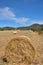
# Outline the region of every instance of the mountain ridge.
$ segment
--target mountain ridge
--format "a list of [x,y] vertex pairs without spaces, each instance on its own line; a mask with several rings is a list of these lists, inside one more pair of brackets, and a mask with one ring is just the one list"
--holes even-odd
[[7,27],[3,27],[1,28],[0,26],[0,30],[13,30],[17,29],[24,30],[30,30],[35,29],[33,30],[39,29],[43,29],[43,24],[31,24],[33,25],[22,27],[17,27],[17,28],[6,26]]

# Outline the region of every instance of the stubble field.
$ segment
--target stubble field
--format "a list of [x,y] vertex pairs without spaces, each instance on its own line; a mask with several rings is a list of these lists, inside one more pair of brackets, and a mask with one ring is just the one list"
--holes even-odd
[[[9,41],[11,41],[11,39],[13,39],[14,37],[16,37],[16,36],[24,36],[24,35],[28,37],[31,39],[31,41],[34,48],[35,48],[35,57],[34,60],[33,60],[32,65],[43,65],[43,33],[39,35],[39,33],[38,32],[34,32],[30,30],[28,31],[28,30],[18,30],[18,32],[16,34],[13,33],[13,31],[0,31],[0,65],[8,65],[6,63],[4,63],[4,61],[3,61],[3,57],[5,53],[5,49]],[[3,63],[4,63],[4,64]],[[11,65],[11,64],[10,65]],[[15,65],[15,64],[14,64]],[[21,65],[22,65],[22,64]]]

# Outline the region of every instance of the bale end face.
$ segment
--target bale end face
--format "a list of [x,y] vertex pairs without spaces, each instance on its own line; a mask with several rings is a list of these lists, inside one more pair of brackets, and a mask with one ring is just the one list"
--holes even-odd
[[12,65],[15,63],[15,65],[18,64],[16,65],[23,64],[21,65],[26,64],[27,65],[32,63],[33,60],[35,55],[35,50],[30,41],[28,37],[28,40],[27,37],[23,36],[25,37],[19,36],[21,37],[16,37],[9,42],[5,50],[5,55],[7,59],[9,62],[10,63],[12,63]]

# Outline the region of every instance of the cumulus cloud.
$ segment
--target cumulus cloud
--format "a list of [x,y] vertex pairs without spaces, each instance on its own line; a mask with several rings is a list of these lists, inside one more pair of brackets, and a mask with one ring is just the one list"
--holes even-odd
[[18,23],[22,24],[27,22],[29,19],[30,18],[22,17],[17,18],[15,14],[16,13],[12,13],[14,12],[8,7],[4,7],[6,8],[0,8],[0,19],[3,20],[13,20],[17,23]]

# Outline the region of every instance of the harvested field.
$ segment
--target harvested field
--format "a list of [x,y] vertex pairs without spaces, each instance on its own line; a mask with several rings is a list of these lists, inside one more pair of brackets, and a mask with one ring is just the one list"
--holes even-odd
[[[34,32],[30,30],[28,31],[28,30],[26,30],[24,31],[22,30],[22,31],[18,31],[17,34],[13,34],[12,31],[0,31],[0,65],[29,65],[29,61],[30,61],[31,64],[31,61],[32,61],[32,65],[43,65],[43,33],[39,35],[38,32]],[[24,40],[25,43],[23,43],[24,45],[21,45],[19,44],[19,42],[21,43],[21,42],[23,42],[23,40],[22,41],[18,41],[17,40],[15,41],[15,46],[13,42],[14,42],[14,38],[18,36],[24,36],[25,35],[25,36],[28,36],[28,38],[30,38],[31,39],[31,43],[33,47],[30,46],[30,45],[28,45],[28,43],[27,42],[25,42],[26,40]],[[20,49],[19,49],[18,48],[16,49],[17,50],[17,53],[15,55],[17,55],[18,54],[17,58],[18,57],[19,60],[16,60],[16,58],[15,57],[17,56],[14,57],[13,55],[12,57],[10,56],[10,53],[12,53],[13,54],[12,52],[14,52],[15,53],[14,49],[13,51],[10,51],[11,50],[11,48],[13,49],[14,47],[17,47],[17,44],[16,43],[18,43],[18,46],[19,48],[23,48],[24,49],[24,51],[22,51],[23,53],[21,53]],[[20,57],[23,59],[24,58],[24,56],[22,57],[22,55],[19,54],[23,54],[25,52],[25,54],[24,54],[26,56],[26,60],[24,60],[25,62],[21,63],[21,60]],[[30,56],[32,58],[31,60],[29,60],[29,58],[27,59],[28,54],[29,55],[29,50],[27,49],[28,47],[29,46],[29,49],[31,49],[31,52],[30,52],[31,55]],[[33,56],[35,55],[35,57],[34,60],[33,60]],[[16,61],[13,61],[13,59],[15,58]],[[17,62],[17,63],[14,63],[12,64],[12,62]],[[32,50],[34,47],[35,51],[34,50]],[[19,53],[18,53],[18,50],[19,50]],[[9,53],[9,51],[11,52]],[[19,55],[21,56],[19,57]],[[12,43],[13,43],[13,46]],[[27,46],[26,43],[27,43]],[[19,64],[18,61],[19,61]],[[18,39],[19,40],[19,38]],[[26,48],[24,49],[24,48]],[[8,58],[6,59],[6,58]],[[30,44],[30,43],[29,43]],[[20,46],[19,45],[20,45]],[[24,46],[24,47],[23,46]],[[26,47],[25,46],[26,46]],[[26,50],[25,49],[26,49]],[[9,58],[10,57],[10,58]],[[10,59],[11,58],[11,59]],[[20,60],[20,61],[19,61]],[[33,61],[32,60],[33,60]]]

